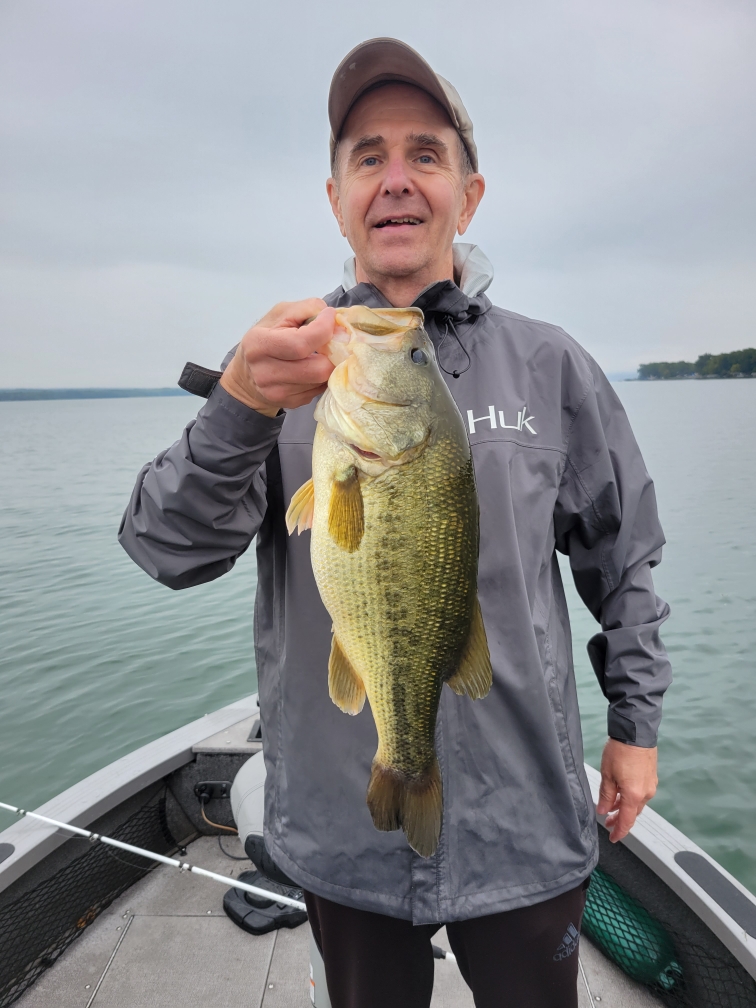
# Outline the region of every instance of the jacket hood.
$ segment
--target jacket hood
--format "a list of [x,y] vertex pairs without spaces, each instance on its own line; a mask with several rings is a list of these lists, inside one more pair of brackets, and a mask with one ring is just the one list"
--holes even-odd
[[[477,245],[457,243],[453,247],[455,282],[448,280],[436,282],[425,288],[413,302],[413,306],[421,308],[426,315],[435,313],[446,316],[457,322],[465,322],[488,311],[492,304],[484,292],[493,280],[493,266]],[[370,307],[390,307],[389,303],[381,292],[373,284],[356,282],[355,258],[351,257],[345,261],[342,291],[336,291],[326,299],[328,303],[343,306],[354,304],[364,304]]]
[[[470,297],[474,297],[488,289],[494,277],[493,265],[480,248],[474,244],[462,243],[454,243],[452,249],[455,279],[462,291]],[[356,274],[356,260],[353,255],[345,261],[342,285],[345,293],[357,285]]]

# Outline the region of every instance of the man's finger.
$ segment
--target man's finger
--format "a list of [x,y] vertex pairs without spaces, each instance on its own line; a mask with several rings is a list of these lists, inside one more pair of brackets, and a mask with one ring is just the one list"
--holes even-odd
[[288,396],[287,402],[287,408],[292,409],[301,406],[309,404],[315,396],[323,393],[327,388],[327,384],[323,384],[309,389],[305,392]]
[[321,355],[313,354],[303,359],[282,361],[269,358],[258,366],[256,374],[257,385],[265,395],[272,386],[284,386],[288,391],[297,392],[326,383],[334,367],[329,360]]
[[638,815],[642,808],[640,805],[621,800],[616,816],[611,822],[607,824],[610,828],[609,836],[611,842],[615,843],[623,839],[630,831],[635,823]]
[[619,799],[619,791],[616,782],[610,780],[606,778],[602,777],[597,808],[597,813],[601,815],[606,815],[616,807]]
[[316,316],[327,307],[325,302],[318,298],[310,298],[301,301],[291,302],[281,302],[274,306],[256,325],[265,328],[292,327],[301,327],[307,320]]
[[297,328],[280,326],[270,329],[260,337],[258,347],[268,356],[287,361],[301,360],[308,357],[329,341],[333,335],[336,314],[334,309],[326,308],[310,322]]
[[618,810],[621,802],[621,795],[618,793],[612,801],[598,802],[596,810],[598,815],[608,815]]

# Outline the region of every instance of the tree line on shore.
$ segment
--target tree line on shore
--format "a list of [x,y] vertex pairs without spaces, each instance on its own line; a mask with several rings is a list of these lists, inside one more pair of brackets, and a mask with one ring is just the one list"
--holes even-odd
[[130,398],[141,397],[185,396],[191,394],[176,386],[159,388],[52,388],[46,389],[24,388],[0,388],[0,402],[7,401],[20,401],[76,399]]
[[756,349],[748,348],[742,350],[714,355],[710,354],[703,354],[694,362],[679,361],[675,362],[660,362],[641,364],[638,369],[638,380],[701,377],[729,377],[752,376],[756,373]]

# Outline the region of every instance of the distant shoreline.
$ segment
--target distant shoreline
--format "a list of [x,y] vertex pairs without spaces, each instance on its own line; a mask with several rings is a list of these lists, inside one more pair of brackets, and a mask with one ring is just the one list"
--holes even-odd
[[717,354],[705,353],[700,355],[696,361],[660,361],[639,364],[637,374],[638,380],[672,380],[696,378],[704,379],[715,378],[744,378],[753,376],[756,372],[756,348],[749,347],[741,350]]
[[[187,396],[191,394],[178,387],[164,388],[81,388],[35,389],[28,388],[0,389],[0,402],[23,401],[78,400]],[[745,374],[733,375],[691,375],[671,377],[651,377],[647,378],[629,377],[623,378],[610,376],[609,381],[634,382],[658,382],[728,380],[756,378],[756,373],[752,375]]]
[[49,389],[16,388],[12,389],[0,389],[0,401],[24,401],[98,399],[147,397],[185,396],[191,394],[177,387],[165,388],[71,388]]
[[664,377],[646,377],[642,378],[638,377],[625,379],[625,381],[647,382],[680,381],[699,381],[722,380],[736,380],[756,378],[756,373],[752,374],[720,375],[691,375]]

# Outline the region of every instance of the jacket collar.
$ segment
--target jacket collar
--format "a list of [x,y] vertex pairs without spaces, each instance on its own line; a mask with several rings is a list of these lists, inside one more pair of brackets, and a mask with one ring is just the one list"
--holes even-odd
[[[453,246],[456,283],[449,280],[439,281],[430,285],[420,292],[412,307],[419,307],[426,315],[434,313],[447,316],[457,322],[464,322],[484,313],[492,306],[484,292],[493,280],[493,268],[487,258],[477,246],[458,243]],[[375,308],[390,307],[389,303],[374,285],[367,283],[357,283],[353,256],[345,264],[343,285],[326,298],[327,303],[334,307],[344,307],[360,304]]]
[[[454,274],[459,287],[467,296],[474,297],[487,290],[493,279],[494,273],[492,263],[477,245],[464,243],[454,243],[452,247]],[[342,285],[345,293],[357,285],[355,257],[352,256],[345,261]]]

